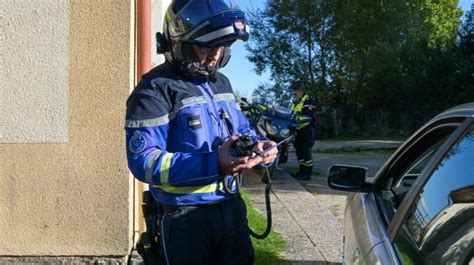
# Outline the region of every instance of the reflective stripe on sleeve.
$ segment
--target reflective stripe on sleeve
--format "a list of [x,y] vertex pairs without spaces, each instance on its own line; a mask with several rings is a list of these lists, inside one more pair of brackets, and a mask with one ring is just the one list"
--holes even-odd
[[167,115],[162,116],[157,118],[144,120],[126,120],[125,123],[125,127],[130,128],[135,128],[150,127],[163,125],[169,123],[169,119]]
[[161,155],[162,151],[158,149],[155,149],[150,155],[147,161],[147,163],[145,173],[145,181],[148,183],[152,183],[153,181],[153,173],[155,168],[158,161],[159,156]]
[[162,160],[160,170],[160,177],[161,175],[160,182],[163,184],[168,184],[169,182],[169,171],[171,166],[171,162],[173,154],[174,153],[165,153],[162,158]]
[[222,93],[220,94],[215,94],[215,99],[218,101],[231,100],[235,100],[235,98],[234,94],[230,93]]

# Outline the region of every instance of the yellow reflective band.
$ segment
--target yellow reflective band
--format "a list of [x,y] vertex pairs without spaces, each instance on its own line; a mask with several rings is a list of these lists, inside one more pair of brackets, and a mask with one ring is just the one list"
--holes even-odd
[[311,117],[310,117],[306,115],[298,115],[298,120],[303,121],[311,120]]
[[154,188],[158,188],[169,193],[180,194],[192,194],[205,193],[214,192],[223,189],[223,185],[222,182],[218,182],[220,183],[206,185],[204,186],[189,186],[177,187],[166,185],[153,185]]
[[297,127],[297,129],[301,129],[309,125],[309,123],[304,123],[300,125]]
[[306,162],[303,161],[299,161],[299,165],[306,166],[313,166],[313,162],[312,161]]
[[165,17],[166,22],[169,23],[170,23],[171,19],[171,16],[169,12],[166,12]]
[[301,113],[304,105],[304,103],[309,97],[305,94],[301,99],[296,105],[293,102],[291,105],[291,110],[292,114],[297,114]]
[[160,174],[161,178],[160,179],[162,184],[165,184],[169,183],[169,171],[171,164],[173,153],[165,153],[162,158],[162,160],[160,168]]

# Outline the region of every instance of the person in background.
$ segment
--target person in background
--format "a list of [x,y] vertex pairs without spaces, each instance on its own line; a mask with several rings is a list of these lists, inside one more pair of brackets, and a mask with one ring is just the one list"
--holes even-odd
[[291,112],[293,121],[294,121],[295,133],[294,145],[299,166],[298,172],[291,175],[298,180],[308,180],[311,178],[313,166],[312,153],[312,149],[315,139],[315,129],[313,125],[314,115],[316,111],[316,107],[313,99],[306,94],[302,81],[296,80],[290,87],[292,94]]
[[146,73],[128,99],[125,124],[128,165],[134,176],[141,181],[149,184],[151,194],[157,202],[162,213],[159,222],[160,237],[157,246],[158,264],[254,264],[254,253],[247,226],[245,205],[240,196],[235,176],[243,170],[252,168],[261,163],[270,163],[277,157],[277,147],[261,155],[254,154],[242,157],[232,157],[230,150],[240,135],[251,135],[258,143],[254,149],[260,153],[276,144],[271,141],[258,139],[237,105],[229,80],[218,71],[229,61],[231,44],[237,40],[246,41],[249,36],[246,15],[230,0],[173,0],[165,15],[163,33],[157,33],[157,52],[165,54],[166,62]]

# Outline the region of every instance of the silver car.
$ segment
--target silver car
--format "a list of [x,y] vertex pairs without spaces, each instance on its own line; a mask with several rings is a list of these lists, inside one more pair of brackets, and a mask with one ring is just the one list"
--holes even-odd
[[354,166],[335,165],[330,168],[328,174],[328,184],[332,189],[354,192],[346,199],[345,220],[344,264],[465,264],[474,265],[474,102],[452,108],[438,115],[416,132],[391,156],[374,177],[368,178],[366,168]]

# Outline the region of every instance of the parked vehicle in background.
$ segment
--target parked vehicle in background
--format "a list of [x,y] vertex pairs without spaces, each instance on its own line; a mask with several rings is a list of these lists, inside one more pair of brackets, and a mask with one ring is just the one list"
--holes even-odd
[[[242,102],[240,104],[241,110],[247,117],[251,125],[256,131],[260,135],[278,143],[288,138],[292,134],[291,123],[291,112],[289,108],[277,106],[278,107],[271,107],[257,102],[249,103],[246,98],[241,98]],[[287,141],[279,146],[279,153],[278,164],[286,163],[288,158],[288,148],[291,141]]]
[[347,198],[345,218],[344,264],[474,264],[474,102],[452,108],[438,115],[411,136],[387,161],[374,177],[367,178],[367,169],[355,166],[335,165],[328,170],[328,184],[332,189],[355,192]]

